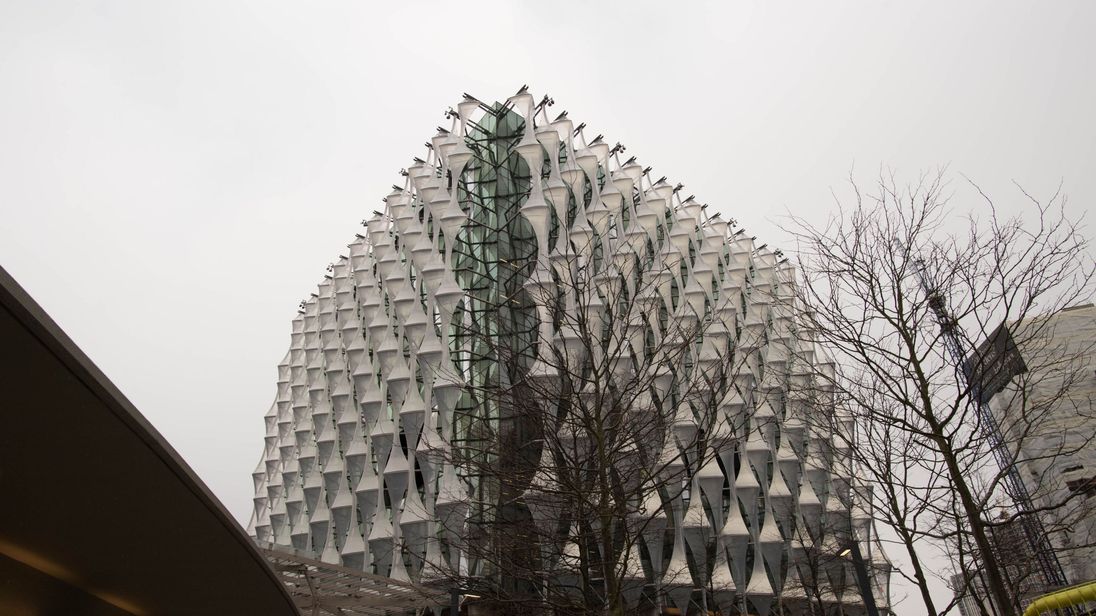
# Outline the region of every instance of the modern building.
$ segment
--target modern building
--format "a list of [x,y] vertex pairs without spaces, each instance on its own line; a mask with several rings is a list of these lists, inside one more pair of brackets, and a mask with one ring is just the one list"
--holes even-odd
[[1001,325],[979,348],[973,357],[977,359],[979,377],[985,397],[1005,442],[1012,448],[1018,474],[1031,498],[1031,506],[1043,512],[1040,518],[1067,583],[1074,584],[1096,579],[1096,305],[1086,304],[1067,308],[1050,315],[1041,315]]
[[[467,96],[390,193],[293,319],[289,351],[278,367],[277,395],[268,413],[262,458],[255,472],[255,510],[250,531],[258,542],[314,555],[315,559],[404,581],[468,588],[470,581],[509,577],[520,590],[541,596],[570,584],[611,588],[606,577],[619,574],[629,603],[688,610],[690,605],[765,614],[777,604],[795,612],[812,599],[854,615],[867,610],[849,553],[863,555],[875,605],[887,611],[889,569],[829,421],[805,393],[818,373],[834,369],[823,354],[799,339],[793,266],[664,179],[658,179],[600,136],[591,139],[564,113],[549,121],[547,96],[539,102],[524,91],[492,106]],[[611,503],[627,513],[606,518],[618,540],[603,549],[589,535],[606,526],[581,517],[582,494],[567,494],[561,478],[575,470],[575,455],[627,432],[611,480],[626,496]],[[618,421],[612,435],[574,426],[581,415]],[[822,554],[825,571],[804,572],[799,565],[803,554]],[[486,518],[515,520],[510,533],[483,532]],[[504,566],[488,557],[508,550],[526,555]],[[556,392],[522,397],[516,405],[514,391]]]

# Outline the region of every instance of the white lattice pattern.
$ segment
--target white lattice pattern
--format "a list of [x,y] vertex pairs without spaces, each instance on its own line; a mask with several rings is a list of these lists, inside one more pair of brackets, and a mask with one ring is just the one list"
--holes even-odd
[[[602,259],[583,254],[588,267],[612,268],[654,247],[662,278],[645,301],[663,302],[673,319],[709,315],[716,322],[706,330],[695,370],[734,370],[729,376],[740,386],[717,405],[726,426],[744,426],[690,479],[692,499],[682,498],[649,525],[648,560],[662,562],[664,547],[671,550],[666,571],[645,572],[636,559],[634,576],[646,585],[658,582],[669,601],[683,608],[694,588],[709,588],[724,609],[744,595],[763,611],[783,593],[785,600],[804,597],[796,568],[787,566],[804,550],[803,534],[784,536],[781,529],[833,527],[854,530],[865,554],[881,555],[865,512],[843,506],[835,495],[856,492],[833,439],[806,417],[807,405],[786,391],[818,371],[833,370],[823,355],[796,339],[794,267],[689,197],[650,174],[599,138],[589,142],[566,115],[548,122],[545,107],[524,91],[504,103],[521,134],[510,154],[520,157],[533,179],[515,199],[536,240],[529,256],[542,274],[561,256],[601,248]],[[452,178],[461,177],[474,157],[469,142],[490,108],[468,97],[457,106],[451,130],[438,130],[424,159],[417,159],[366,226],[293,319],[290,350],[278,367],[277,397],[266,416],[265,449],[254,475],[256,494],[251,532],[258,540],[312,552],[318,559],[407,581],[428,582],[432,571],[461,567],[459,550],[442,550],[446,529],[437,521],[464,514],[468,491],[452,464],[429,452],[444,451],[453,437],[455,408],[465,383],[449,367],[454,349],[446,334],[468,292],[459,284],[454,251],[471,211]],[[686,568],[686,553],[703,554],[709,538],[718,537],[715,560],[698,569],[708,580],[654,579]],[[850,565],[829,573],[843,578],[827,585],[827,600],[861,604]],[[720,366],[712,349],[731,338],[753,360]],[[546,308],[537,305],[537,337],[567,345],[569,332],[556,332]],[[876,598],[885,604],[887,575],[876,575]],[[675,528],[673,546],[663,546],[663,529]],[[686,416],[673,430],[696,432]],[[698,493],[720,506],[706,512]],[[392,557],[404,548],[413,558]],[[535,274],[538,285],[552,277]]]

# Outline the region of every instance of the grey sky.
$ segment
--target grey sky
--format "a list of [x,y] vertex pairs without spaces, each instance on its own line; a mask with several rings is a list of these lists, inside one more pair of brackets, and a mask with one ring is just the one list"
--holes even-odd
[[[0,261],[174,445],[236,516],[246,524],[252,493],[250,476],[262,449],[262,417],[274,397],[275,366],[286,350],[294,311],[399,176],[464,90],[486,100],[506,98],[525,82],[608,140],[624,142],[631,154],[775,246],[785,241],[773,223],[785,211],[818,219],[832,208],[831,187],[840,188],[851,168],[866,182],[885,164],[909,176],[944,164],[976,181],[1011,212],[1023,208],[1014,180],[1038,196],[1049,196],[1062,181],[1074,214],[1084,212],[1096,197],[1096,3],[915,3],[879,2],[778,3],[400,3],[56,2],[0,1]],[[961,180],[955,183],[957,209],[981,207]],[[898,613],[922,613],[912,595]]]

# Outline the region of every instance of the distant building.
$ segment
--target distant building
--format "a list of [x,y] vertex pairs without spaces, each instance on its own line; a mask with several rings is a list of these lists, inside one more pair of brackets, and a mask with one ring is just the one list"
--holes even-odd
[[[1003,574],[1006,587],[1015,595],[1018,605],[1025,606],[1037,597],[1053,589],[1047,585],[1034,553],[1032,545],[1028,540],[1020,523],[1016,520],[1008,520],[1009,512],[1001,511],[999,518],[1000,525],[990,528],[990,538],[995,555],[995,560],[1003,565]],[[960,599],[958,607],[962,616],[979,616],[983,613],[996,616],[1007,612],[997,608],[986,590],[986,583],[977,556],[973,556],[964,573],[957,573],[950,578],[949,585]]]
[[[1033,508],[1051,510],[1039,515],[1068,584],[1096,579],[1096,437],[1096,305],[1086,304],[1068,308],[1049,316],[1032,317],[1023,322],[1002,324],[979,348],[968,365],[978,364],[972,371],[1007,444],[1011,444],[1019,476],[1031,496]],[[1009,534],[1008,545],[1030,545],[1020,528],[1000,527],[997,534]]]
[[948,584],[958,599],[958,608],[961,616],[981,616],[982,610],[980,606],[986,600],[987,594],[980,578],[975,571],[969,570],[964,573],[957,573],[951,576]]

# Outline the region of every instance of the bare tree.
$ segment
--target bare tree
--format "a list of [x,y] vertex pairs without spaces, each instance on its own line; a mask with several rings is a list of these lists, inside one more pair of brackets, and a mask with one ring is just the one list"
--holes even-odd
[[[1067,506],[1075,497],[1038,504],[1019,502],[1003,520],[997,514],[1000,502],[1018,500],[1016,477],[1019,466],[1054,459],[1076,452],[1092,438],[1091,429],[1053,447],[1031,447],[1060,404],[1067,401],[1084,414],[1093,407],[1072,400],[1085,353],[1054,355],[1048,345],[1049,316],[1091,296],[1094,266],[1078,223],[1065,216],[1060,195],[1043,204],[1031,198],[1027,219],[1000,217],[991,200],[983,195],[985,215],[953,228],[943,172],[902,188],[892,176],[880,178],[873,195],[863,195],[853,181],[853,204],[838,202],[839,212],[820,228],[796,219],[790,230],[797,239],[803,276],[800,298],[809,310],[810,335],[833,353],[840,368],[827,385],[837,392],[838,415],[855,424],[854,438],[845,444],[874,485],[872,511],[895,532],[911,564],[909,576],[917,584],[930,614],[946,613],[929,591],[925,551],[944,548],[968,562],[975,557],[982,569],[987,592],[1004,615],[1017,609],[1018,598],[1009,587],[1005,567],[993,548],[992,529],[1016,520],[1041,521],[1040,513]],[[999,417],[984,405],[988,379],[997,373],[993,355],[971,351],[999,334],[1003,322],[1013,344],[1031,359],[1024,373],[1004,379],[1018,402],[1008,417]],[[1035,397],[1035,379],[1043,385]],[[1028,538],[1046,543],[1046,536]]]

